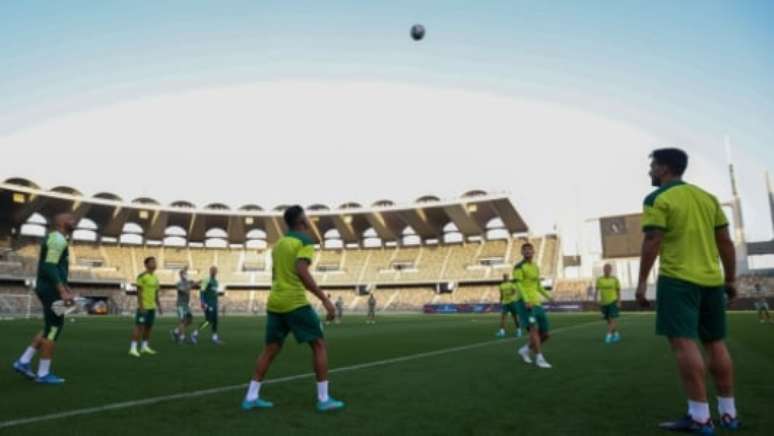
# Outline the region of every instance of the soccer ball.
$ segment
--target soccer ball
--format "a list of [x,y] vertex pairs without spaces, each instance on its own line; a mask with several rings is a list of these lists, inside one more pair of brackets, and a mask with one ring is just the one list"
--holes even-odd
[[420,24],[415,24],[415,25],[411,27],[411,37],[416,41],[422,40],[424,38],[425,34],[425,27]]

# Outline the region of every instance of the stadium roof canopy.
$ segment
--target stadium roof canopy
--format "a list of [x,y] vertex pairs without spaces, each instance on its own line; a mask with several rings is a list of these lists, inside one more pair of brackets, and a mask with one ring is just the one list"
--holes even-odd
[[[120,238],[126,223],[133,223],[142,228],[145,240],[164,240],[166,228],[176,225],[186,230],[187,238],[190,242],[203,242],[209,230],[216,228],[225,230],[229,243],[239,244],[247,242],[247,234],[256,229],[265,231],[267,243],[274,243],[286,230],[281,213],[287,206],[279,206],[271,210],[264,210],[256,205],[247,205],[234,211],[221,203],[212,203],[199,209],[189,202],[178,201],[166,206],[151,198],[140,198],[128,202],[113,194],[102,193],[89,197],[73,188],[46,190],[24,179],[10,179],[0,184],[0,237],[19,233],[21,228],[35,212],[48,219],[60,212],[71,211],[78,220],[86,218],[96,223],[98,236]],[[422,240],[443,240],[444,228],[451,222],[464,237],[485,236],[488,222],[500,218],[506,231],[512,234],[528,232],[527,226],[507,195],[474,191],[459,198],[444,200],[434,196],[420,197],[415,204],[398,205],[384,199],[367,208],[353,201],[334,209],[320,204],[313,205],[307,211],[317,243],[330,230],[335,229],[344,243],[361,243],[365,232],[371,228],[384,242],[400,242],[406,228],[410,227]]]

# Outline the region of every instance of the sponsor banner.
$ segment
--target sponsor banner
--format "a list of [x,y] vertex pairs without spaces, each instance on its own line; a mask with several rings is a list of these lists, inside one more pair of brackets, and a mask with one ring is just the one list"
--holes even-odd
[[492,313],[501,311],[501,305],[498,303],[480,303],[476,304],[426,304],[423,309],[424,313],[431,314],[471,313]]

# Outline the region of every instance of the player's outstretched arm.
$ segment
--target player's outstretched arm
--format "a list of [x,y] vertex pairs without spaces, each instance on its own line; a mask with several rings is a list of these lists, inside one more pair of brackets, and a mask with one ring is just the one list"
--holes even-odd
[[335,308],[331,302],[318,286],[316,283],[309,270],[310,261],[306,259],[298,259],[296,263],[296,271],[305,288],[316,296],[323,304],[327,313],[326,320],[331,321],[335,319]]
[[646,298],[647,282],[647,278],[659,254],[664,234],[662,230],[646,230],[641,250],[641,258],[638,284],[636,294],[636,298],[639,304],[644,307],[650,306]]
[[735,281],[736,277],[736,258],[735,249],[728,230],[727,226],[716,228],[715,233],[716,242],[723,267],[725,276],[725,290],[730,303],[736,298],[737,293]]

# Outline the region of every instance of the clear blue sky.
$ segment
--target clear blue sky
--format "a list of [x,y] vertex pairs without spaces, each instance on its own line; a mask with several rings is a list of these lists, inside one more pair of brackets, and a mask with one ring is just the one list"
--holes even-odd
[[[381,1],[208,1],[136,1],[0,2],[0,136],[33,127],[49,119],[122,101],[201,88],[291,78],[339,81],[380,80],[436,87],[451,87],[559,103],[630,123],[674,143],[717,148],[726,134],[733,139],[734,153],[771,170],[774,166],[774,3],[770,1]],[[408,29],[416,21],[429,29],[426,40],[418,44],[409,40]],[[762,185],[762,177],[754,173],[755,184]]]

